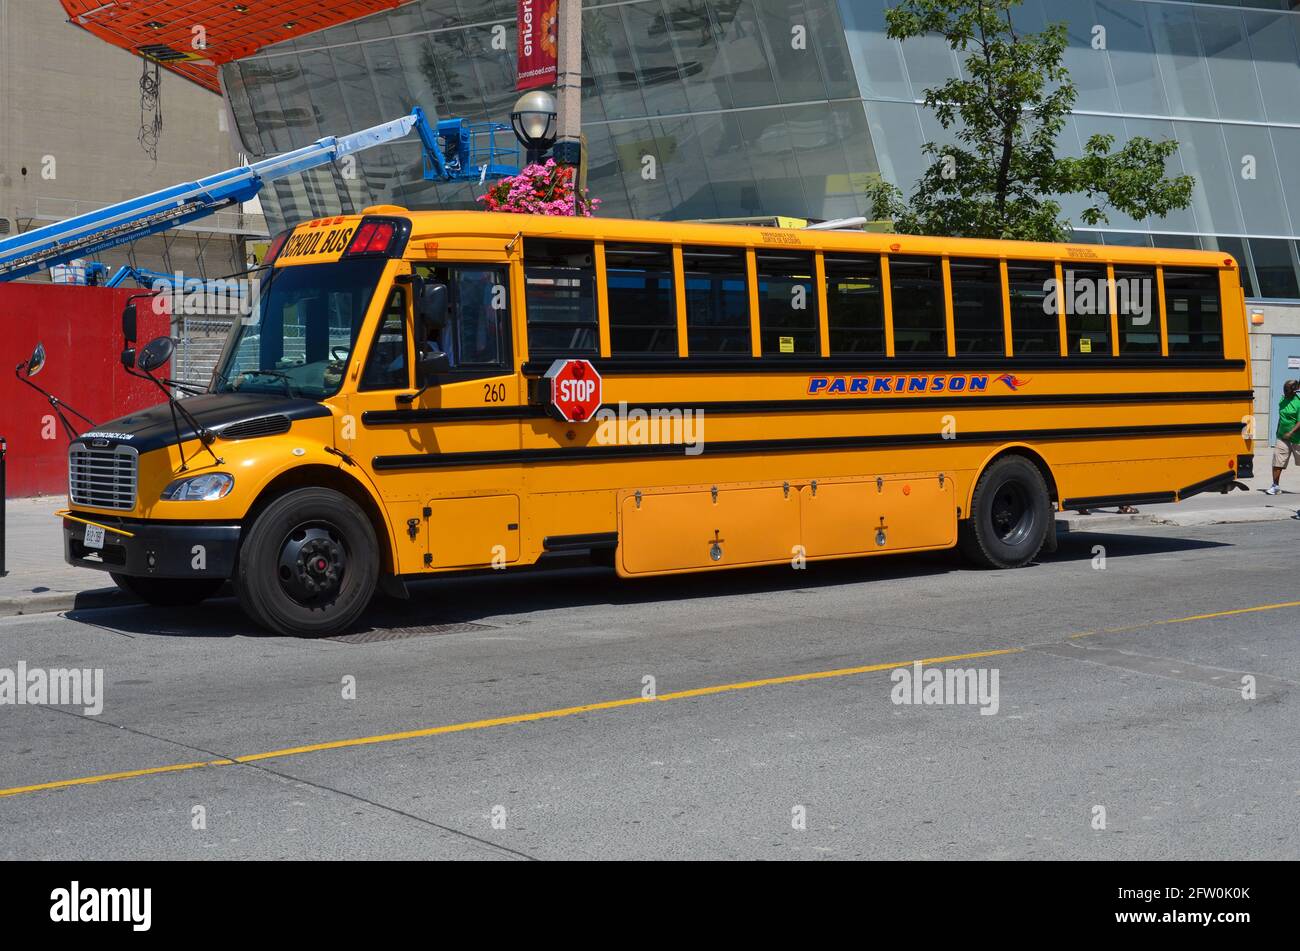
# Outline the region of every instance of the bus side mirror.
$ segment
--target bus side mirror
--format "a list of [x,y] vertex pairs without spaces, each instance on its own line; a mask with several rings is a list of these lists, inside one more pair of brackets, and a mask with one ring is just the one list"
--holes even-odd
[[125,346],[120,358],[122,366],[129,371],[135,366],[136,358],[136,351],[133,345],[137,338],[137,324],[138,314],[136,305],[133,301],[126,304],[122,313],[122,330],[125,342]]
[[420,331],[417,338],[426,340],[428,349],[421,349],[417,357],[417,383],[422,387],[428,386],[432,376],[451,371],[450,360],[445,352],[438,348],[438,340],[447,324],[448,308],[448,287],[441,283],[418,283],[416,287],[415,312]]
[[159,337],[147,344],[140,354],[138,364],[140,370],[146,373],[151,373],[165,365],[170,361],[175,351],[175,341],[169,337]]
[[415,307],[417,319],[431,338],[446,325],[448,305],[448,290],[446,284],[436,283],[425,283],[418,286]]
[[42,343],[38,343],[26,364],[20,364],[19,369],[21,370],[25,369],[26,376],[30,378],[38,374],[43,368],[46,362],[46,351]]
[[431,377],[438,374],[450,372],[451,368],[450,361],[446,353],[440,350],[422,351],[419,355],[417,361],[417,379],[421,386],[427,385]]

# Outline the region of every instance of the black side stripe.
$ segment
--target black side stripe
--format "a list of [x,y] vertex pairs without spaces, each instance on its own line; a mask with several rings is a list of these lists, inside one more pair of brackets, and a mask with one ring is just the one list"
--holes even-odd
[[[984,396],[893,397],[837,397],[821,396],[790,400],[754,401],[703,401],[692,403],[629,404],[628,409],[649,413],[693,410],[720,415],[755,415],[836,411],[887,411],[892,409],[978,407],[1037,406],[1130,405],[1153,403],[1196,403],[1253,400],[1253,392],[1249,390],[1223,390],[1219,391],[1190,391],[1087,394],[995,394]],[[464,421],[519,420],[549,417],[545,406],[529,405],[510,407],[471,407],[436,409],[366,411],[362,416],[363,425],[372,426]]]
[[[940,432],[870,436],[846,436],[704,442],[698,458],[723,455],[839,450],[854,450],[909,446],[936,446],[957,442],[966,444],[997,443],[1013,441],[1090,439],[1136,437],[1162,438],[1183,436],[1241,434],[1241,422],[1228,422],[1097,428],[1087,428],[964,433],[947,440]],[[560,463],[575,461],[646,459],[685,455],[683,444],[651,444],[571,447],[376,456],[371,462],[376,471],[521,464]]]
[[1235,472],[1229,470],[1218,475],[1182,488],[1178,494],[1180,500],[1205,492],[1220,490],[1233,484],[1237,477]]
[[467,407],[395,410],[374,410],[364,412],[361,417],[363,425],[369,426],[390,425],[406,425],[418,423],[470,421],[517,420],[547,416],[544,406],[486,406],[482,407]]
[[1075,498],[1062,500],[1060,510],[1088,509],[1132,505],[1170,503],[1178,501],[1174,491],[1158,491],[1145,493]]
[[606,533],[596,533],[548,536],[543,538],[543,550],[552,552],[575,551],[598,549],[609,549],[617,547],[618,539],[617,531]]
[[[941,354],[904,355],[887,358],[880,355],[781,358],[775,357],[755,359],[749,356],[728,358],[704,357],[649,359],[625,358],[598,358],[588,354],[564,354],[588,358],[602,375],[644,374],[667,375],[702,373],[771,373],[792,372],[837,375],[877,372],[892,375],[914,371],[932,373],[1003,370],[1073,370],[1084,371],[1163,370],[1179,372],[1191,369],[1243,370],[1246,365],[1244,360],[1211,355],[1123,357],[1035,357],[961,356],[949,358]],[[529,377],[542,377],[553,363],[553,358],[527,361],[521,371]]]

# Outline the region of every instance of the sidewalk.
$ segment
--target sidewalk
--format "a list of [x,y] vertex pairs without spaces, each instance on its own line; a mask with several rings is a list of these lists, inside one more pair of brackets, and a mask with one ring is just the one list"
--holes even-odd
[[[63,496],[10,500],[7,507],[7,576],[0,578],[0,617],[131,603],[136,600],[115,587],[106,573],[67,566],[63,560],[61,522],[52,514],[66,505]],[[1265,496],[1261,490],[1270,484],[1271,451],[1255,455],[1255,479],[1245,481],[1252,489],[1248,492],[1201,494],[1179,504],[1142,505],[1138,515],[1120,515],[1112,507],[1084,516],[1071,512],[1058,514],[1057,526],[1060,533],[1115,530],[1142,524],[1188,526],[1292,519],[1300,507],[1300,473],[1293,471],[1283,481],[1294,489],[1277,496]]]
[[131,603],[138,600],[118,590],[107,573],[67,565],[64,561],[60,519],[53,517],[53,513],[66,507],[66,500],[63,496],[8,500],[6,508],[6,558],[8,574],[0,579],[0,616],[27,614]]

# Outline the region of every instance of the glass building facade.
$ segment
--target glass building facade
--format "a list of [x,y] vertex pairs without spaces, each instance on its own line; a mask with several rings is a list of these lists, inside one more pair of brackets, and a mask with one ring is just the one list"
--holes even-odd
[[[925,163],[920,146],[947,136],[921,102],[925,90],[959,73],[959,58],[937,37],[896,42],[886,37],[883,0],[585,0],[583,110],[591,194],[604,199],[601,215],[674,219],[768,215],[831,218],[867,213],[863,187],[876,173],[910,191]],[[1251,297],[1300,300],[1300,0],[1246,0],[1212,3],[1171,0],[1027,0],[1016,12],[1020,27],[1037,31],[1052,21],[1069,24],[1067,60],[1079,97],[1062,134],[1061,152],[1075,155],[1094,133],[1178,140],[1168,171],[1197,179],[1192,205],[1165,218],[1136,222],[1113,212],[1106,227],[1076,232],[1079,241],[1220,249],[1242,260]],[[260,158],[399,116],[418,104],[439,118],[506,121],[514,100],[515,0],[417,0],[397,9],[288,41],[222,68],[222,80],[245,152]],[[415,208],[474,207],[479,184],[425,182],[419,146],[413,141],[359,154],[353,176],[336,167],[278,183],[263,200],[272,222],[289,222],[389,203]],[[1076,220],[1083,204],[1065,195],[1064,211]]]

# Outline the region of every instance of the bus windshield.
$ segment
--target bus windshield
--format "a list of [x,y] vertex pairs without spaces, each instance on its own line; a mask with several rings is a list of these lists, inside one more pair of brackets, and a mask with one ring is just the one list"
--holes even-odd
[[355,260],[277,268],[264,279],[259,311],[235,324],[213,378],[211,393],[272,393],[318,400],[337,393],[385,262],[374,259]]

